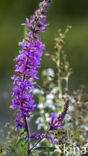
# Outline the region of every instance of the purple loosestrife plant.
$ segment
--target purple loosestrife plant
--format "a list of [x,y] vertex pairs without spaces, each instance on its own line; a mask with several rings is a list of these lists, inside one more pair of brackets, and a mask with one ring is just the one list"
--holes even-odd
[[44,32],[44,30],[48,25],[44,23],[46,19],[46,18],[44,15],[46,12],[51,2],[51,0],[44,0],[44,1],[40,3],[39,8],[35,13],[30,19],[30,22],[27,17],[26,19],[26,23],[21,24],[24,25],[26,25],[28,30],[29,31],[25,33],[26,37],[24,38],[22,42],[18,43],[20,44],[18,45],[22,47],[22,50],[19,50],[19,54],[15,59],[15,60],[17,63],[16,68],[14,72],[16,75],[15,74],[12,78],[14,86],[14,87],[12,90],[12,96],[13,96],[11,108],[14,109],[15,109],[17,105],[19,108],[19,112],[15,121],[16,125],[16,130],[18,130],[20,128],[25,128],[25,130],[27,129],[27,125],[26,118],[29,118],[30,114],[30,112],[34,110],[35,108],[32,91],[33,91],[35,83],[36,83],[35,81],[37,78],[37,68],[39,68],[41,57],[44,49],[44,45],[41,41],[38,35],[40,32]]
[[[51,119],[49,123],[48,122],[49,128],[45,133],[41,134],[35,134],[37,133],[30,134],[29,131],[27,120],[28,119],[29,119],[31,112],[35,110],[36,105],[34,103],[33,97],[33,93],[34,87],[36,83],[36,79],[38,79],[37,74],[38,73],[37,70],[39,68],[40,62],[43,52],[44,48],[44,44],[42,43],[38,34],[44,32],[45,29],[48,25],[44,23],[46,19],[45,14],[47,11],[48,7],[49,7],[52,0],[44,0],[44,1],[40,3],[39,8],[35,13],[34,15],[30,17],[30,21],[27,17],[26,19],[26,23],[21,24],[26,26],[24,27],[27,27],[27,32],[25,32],[25,37],[22,42],[18,43],[21,48],[21,50],[19,50],[19,55],[14,59],[17,64],[15,67],[14,74],[15,74],[12,78],[14,87],[12,90],[12,95],[13,99],[12,100],[12,104],[10,107],[13,109],[18,108],[18,111],[17,116],[15,122],[16,126],[15,130],[17,131],[19,129],[24,129],[24,132],[26,132],[25,140],[26,138],[28,139],[27,156],[29,156],[30,153],[31,155],[31,151],[45,138],[47,138],[51,140],[51,141],[55,141],[50,134],[51,132],[56,130],[57,128],[61,128],[61,122],[64,118],[68,108],[69,101],[69,99],[65,105],[64,110],[60,116],[58,118],[53,112],[51,115]],[[30,143],[30,142],[32,138],[39,140],[35,142],[35,143],[31,148]]]
[[[38,35],[39,33],[44,32],[44,30],[48,25],[44,23],[46,19],[45,15],[44,14],[46,13],[49,6],[51,2],[51,0],[44,0],[44,1],[40,3],[39,8],[35,13],[30,19],[30,22],[27,17],[26,19],[26,23],[21,24],[24,25],[26,25],[28,30],[29,31],[25,33],[26,37],[24,38],[22,42],[18,43],[20,44],[18,45],[22,47],[22,50],[19,50],[19,54],[15,59],[15,60],[17,63],[14,73],[17,74],[12,77],[14,87],[12,90],[12,96],[13,96],[11,108],[14,109],[18,106],[19,110],[17,117],[15,121],[16,126],[16,130],[18,130],[20,128],[24,128],[27,132],[27,136],[29,139],[29,132],[27,124],[27,118],[29,118],[30,114],[30,112],[34,110],[36,105],[34,103],[32,91],[33,91],[35,83],[35,79],[37,79],[37,68],[39,68],[41,58],[43,50],[44,50],[44,46],[41,41]],[[29,148],[28,146],[28,152],[30,149]]]

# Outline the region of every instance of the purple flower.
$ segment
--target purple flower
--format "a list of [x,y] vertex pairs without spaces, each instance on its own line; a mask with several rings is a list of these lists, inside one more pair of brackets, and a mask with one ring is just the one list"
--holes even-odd
[[51,135],[47,135],[46,139],[47,138],[49,138],[51,142],[56,142],[56,141]]
[[25,32],[25,37],[22,42],[19,43],[19,46],[21,46],[21,50],[19,50],[19,55],[14,59],[17,63],[14,71],[15,75],[12,78],[14,87],[12,90],[12,95],[13,99],[12,100],[12,106],[11,104],[10,108],[14,109],[18,107],[18,112],[17,117],[15,121],[16,126],[16,130],[18,130],[20,128],[25,128],[26,132],[27,130],[26,124],[26,119],[30,117],[30,112],[34,110],[35,108],[34,99],[33,101],[33,96],[32,92],[36,83],[35,80],[38,79],[37,76],[37,69],[39,68],[41,59],[43,53],[44,47],[44,45],[37,34],[44,31],[44,30],[48,25],[44,23],[46,19],[45,14],[51,2],[50,0],[44,0],[44,1],[40,3],[39,8],[35,13],[30,19],[26,18],[26,23],[21,24],[24,25],[26,25],[29,31]]
[[62,113],[57,117],[56,118],[56,114],[52,113],[51,114],[51,119],[49,123],[49,128],[50,126],[49,131],[51,132],[55,130],[59,127],[60,128],[64,128],[61,124],[61,123],[63,120],[68,110],[70,100],[69,102],[69,99],[68,99],[65,104],[64,107],[64,109]]
[[31,139],[39,139],[40,138],[40,134],[34,133],[33,132],[30,136]]
[[51,114],[51,119],[49,123],[50,129],[49,127],[49,131],[57,130],[55,129],[59,127],[60,129],[62,127],[60,123],[58,123],[58,121],[56,117],[56,114],[52,113]]

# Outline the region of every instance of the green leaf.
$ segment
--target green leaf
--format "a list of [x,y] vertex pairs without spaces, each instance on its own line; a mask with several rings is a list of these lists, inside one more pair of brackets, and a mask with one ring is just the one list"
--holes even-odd
[[24,141],[24,146],[28,144],[27,143],[29,142],[29,139],[26,139],[25,143]]
[[22,140],[20,138],[18,141],[17,139],[16,146],[20,144],[21,142],[22,144]]
[[34,152],[38,153],[43,152],[49,152],[47,153],[51,152],[54,152],[55,148],[56,147],[38,147],[34,149]]

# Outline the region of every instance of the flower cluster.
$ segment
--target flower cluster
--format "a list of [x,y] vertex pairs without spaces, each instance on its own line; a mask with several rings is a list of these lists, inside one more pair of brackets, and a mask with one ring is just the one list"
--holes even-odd
[[59,115],[58,120],[58,122],[62,122],[68,110],[69,104],[69,99],[68,99],[65,104],[64,107],[64,108],[63,112]]
[[56,118],[56,114],[52,113],[51,114],[51,121],[49,123],[50,128],[49,131],[57,130],[55,129],[59,127],[60,129],[62,126],[61,127],[61,122],[62,122],[68,110],[69,104],[69,100],[67,100],[64,106],[64,109],[62,113],[57,117]]
[[25,36],[26,36],[23,41],[19,43],[19,47],[20,45],[22,48],[22,50],[19,50],[19,54],[15,59],[15,60],[17,63],[16,68],[14,72],[16,75],[15,74],[12,78],[14,86],[14,87],[12,90],[12,96],[13,96],[11,108],[14,109],[15,109],[17,105],[19,107],[19,111],[17,115],[17,117],[15,121],[16,125],[16,130],[18,130],[20,128],[25,128],[25,130],[27,129],[27,125],[26,118],[29,118],[29,113],[36,108],[35,107],[35,106],[33,98],[33,91],[35,83],[35,79],[37,79],[37,68],[39,68],[39,67],[43,49],[44,51],[44,46],[41,41],[38,35],[37,34],[44,31],[44,30],[48,25],[44,23],[46,19],[45,14],[51,2],[51,0],[44,0],[44,1],[40,3],[39,8],[35,13],[30,19],[30,22],[27,17],[26,19],[26,23],[21,24],[24,25],[27,27],[27,32],[25,32]]

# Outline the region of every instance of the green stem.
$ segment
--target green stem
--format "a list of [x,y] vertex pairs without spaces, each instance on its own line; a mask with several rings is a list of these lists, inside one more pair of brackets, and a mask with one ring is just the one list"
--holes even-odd
[[62,97],[63,94],[62,91],[62,82],[59,77],[58,83],[59,91]]
[[61,50],[58,50],[57,63],[58,75],[58,83],[59,91],[62,97],[63,92],[62,94],[62,82],[60,73],[60,69],[61,57],[60,59],[61,55],[60,54]]
[[67,77],[66,83],[66,87],[68,90],[68,79]]
[[60,152],[58,156],[61,156],[61,154]]
[[48,156],[50,156],[50,152],[48,152]]

